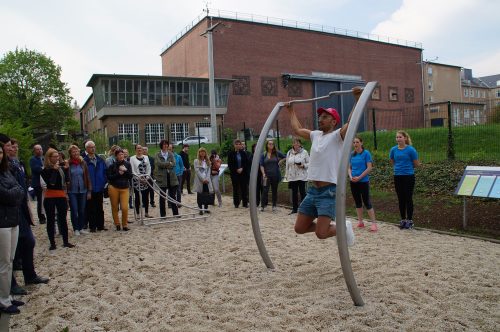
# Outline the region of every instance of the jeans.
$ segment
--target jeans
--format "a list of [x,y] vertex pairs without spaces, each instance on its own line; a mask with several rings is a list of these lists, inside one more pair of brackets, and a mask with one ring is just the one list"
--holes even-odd
[[248,207],[248,178],[243,174],[231,174],[231,180],[233,188],[233,202],[235,207],[239,207],[241,201],[244,207]]
[[181,202],[182,190],[182,181],[183,175],[177,175],[177,177],[179,185],[177,187],[177,199],[175,199],[179,202]]
[[[304,199],[306,195],[305,189],[306,185],[306,181],[296,180],[298,181],[290,181],[289,184],[292,191],[292,212],[296,212],[298,211],[298,207],[299,205]],[[300,202],[298,198],[298,197],[300,191]]]
[[[170,187],[161,187],[160,189],[171,198],[175,200],[176,200],[176,196],[178,193],[178,187],[180,186],[174,186]],[[167,200],[162,197],[160,197],[160,216],[165,218],[166,214],[166,201]],[[172,209],[173,215],[177,215],[179,214],[177,204],[171,203],[169,203],[170,208]]]
[[13,261],[16,249],[18,238],[19,226],[14,227],[0,228],[0,305],[5,308],[11,305],[11,298],[10,293],[12,278]]
[[263,208],[267,206],[268,204],[268,197],[269,189],[271,186],[272,192],[272,206],[276,208],[277,202],[278,178],[277,177],[268,177],[267,180],[267,185],[263,187],[263,191],[261,200],[262,206]]
[[87,193],[68,193],[69,200],[70,204],[70,213],[72,226],[74,231],[78,230],[78,231],[82,230],[85,224],[85,210]]
[[86,206],[86,217],[90,230],[104,230],[104,222],[103,199],[103,192],[92,192],[91,199],[87,201]]
[[25,281],[33,279],[37,277],[34,266],[34,255],[35,239],[32,232],[30,228],[28,233],[23,236],[19,236],[18,243],[17,247],[18,247],[19,256],[21,260],[23,276]]
[[219,175],[214,175],[210,177],[212,182],[214,193],[216,194],[219,205],[222,205],[222,200],[219,183]]
[[36,196],[37,204],[37,211],[38,221],[45,221],[45,215],[44,215],[42,210],[43,206],[43,191],[42,187],[35,187],[33,188]]
[[44,198],[44,207],[46,212],[47,222],[47,232],[50,243],[55,246],[55,234],[56,212],[57,208],[57,222],[59,231],[63,238],[63,243],[66,244],[68,243],[68,235],[67,218],[66,220],[67,212],[67,203],[66,198],[60,197],[56,198]]
[[[140,212],[140,208],[141,204],[140,203],[140,198],[142,201],[142,205],[145,209],[145,213],[148,214],[149,208],[149,187],[148,189],[142,190],[135,190],[134,188],[134,206],[137,214],[141,213]],[[141,195],[141,197],[138,196]]]
[[186,185],[188,193],[191,193],[191,183],[190,185],[191,179],[191,171],[192,170],[188,169],[186,170],[185,170],[182,177],[181,188],[181,192],[182,192],[184,185],[185,182],[186,184]]

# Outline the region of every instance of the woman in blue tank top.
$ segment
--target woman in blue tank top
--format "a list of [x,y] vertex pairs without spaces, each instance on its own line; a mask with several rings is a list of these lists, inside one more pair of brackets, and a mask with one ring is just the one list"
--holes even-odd
[[390,149],[390,159],[391,163],[394,167],[394,180],[395,188],[398,198],[400,214],[401,218],[400,223],[400,229],[409,229],[413,228],[413,194],[415,182],[414,168],[419,165],[418,155],[416,149],[411,146],[411,139],[407,132],[401,131],[396,132],[396,139],[397,145]]
[[373,163],[371,155],[369,151],[364,149],[362,137],[356,136],[353,141],[354,150],[351,154],[350,161],[350,166],[348,172],[350,180],[351,192],[355,202],[359,228],[365,227],[363,220],[363,204],[364,204],[372,223],[370,231],[375,232],[377,231],[377,226],[375,218],[375,214],[370,200],[369,189],[369,174],[372,169]]

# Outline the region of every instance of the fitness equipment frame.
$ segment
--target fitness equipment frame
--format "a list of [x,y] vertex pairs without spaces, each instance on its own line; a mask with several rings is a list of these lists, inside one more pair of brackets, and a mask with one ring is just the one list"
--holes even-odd
[[[351,144],[343,144],[342,155],[338,172],[336,192],[336,215],[337,241],[339,252],[339,256],[345,281],[353,301],[356,306],[363,306],[364,302],[358,288],[353,274],[347,245],[345,215],[346,184],[349,161],[349,156],[351,149]],[[264,262],[268,269],[275,269],[272,261],[268,254],[262,238],[258,217],[256,201],[257,173],[259,169],[259,158],[253,158],[250,179],[249,196],[250,206],[250,214],[253,232],[259,252]],[[373,81],[368,83],[363,89],[362,93],[352,112],[348,129],[343,142],[352,142],[356,133],[360,121],[377,82]],[[270,128],[285,104],[285,102],[278,102],[267,119],[261,131],[256,147],[254,155],[261,155],[263,151],[263,146]],[[293,104],[308,103],[329,98],[333,96],[352,93],[352,89],[342,91],[332,91],[327,95],[310,99],[294,100],[286,103]]]

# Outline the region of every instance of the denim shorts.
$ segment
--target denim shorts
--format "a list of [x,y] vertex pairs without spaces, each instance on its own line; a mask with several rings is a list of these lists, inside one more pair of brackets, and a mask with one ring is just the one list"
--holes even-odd
[[305,198],[300,205],[298,211],[299,212],[305,215],[312,216],[316,218],[319,216],[327,216],[334,220],[335,218],[336,190],[336,184],[332,184],[319,188],[313,186],[309,186],[306,197]]

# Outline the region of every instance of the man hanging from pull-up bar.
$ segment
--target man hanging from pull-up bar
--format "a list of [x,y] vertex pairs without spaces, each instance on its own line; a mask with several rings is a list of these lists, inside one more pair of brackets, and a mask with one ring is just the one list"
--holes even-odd
[[[292,128],[296,135],[312,141],[308,174],[309,188],[306,196],[299,207],[294,230],[299,234],[314,232],[319,239],[325,239],[336,235],[336,224],[331,222],[335,217],[336,187],[337,177],[344,137],[347,131],[350,118],[340,129],[334,130],[341,122],[338,112],[333,108],[321,108],[317,109],[319,130],[309,130],[302,127],[291,104],[288,103],[284,106],[288,109]],[[351,247],[354,243],[354,233],[350,221],[346,221],[347,244]],[[362,88],[356,87],[351,90],[357,103],[362,91]],[[317,218],[316,224],[313,221]]]

